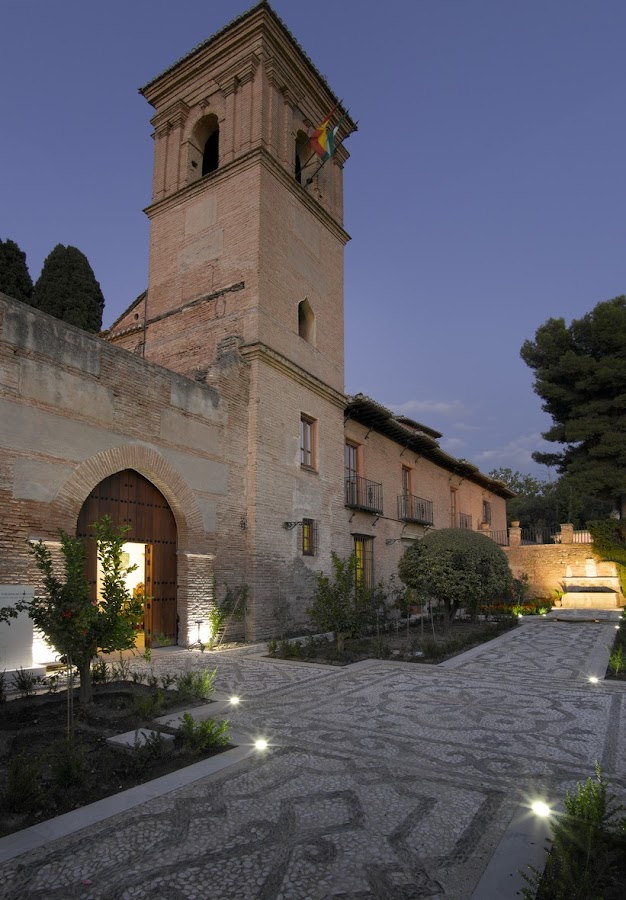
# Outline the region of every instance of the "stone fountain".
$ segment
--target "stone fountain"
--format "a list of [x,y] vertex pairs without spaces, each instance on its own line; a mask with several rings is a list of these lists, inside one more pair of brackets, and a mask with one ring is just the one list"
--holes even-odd
[[574,566],[568,565],[563,581],[565,590],[561,602],[562,608],[579,609],[620,609],[626,601],[621,592],[619,580],[614,563],[606,562],[597,563],[593,558],[587,558],[584,567],[580,565]]

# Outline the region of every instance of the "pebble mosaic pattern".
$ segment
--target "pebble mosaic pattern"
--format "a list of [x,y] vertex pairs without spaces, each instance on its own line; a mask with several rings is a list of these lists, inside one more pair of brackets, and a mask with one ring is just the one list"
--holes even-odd
[[230,716],[234,727],[269,738],[271,750],[217,776],[206,778],[10,861],[0,874],[0,895],[7,900],[149,900],[419,900],[467,900],[517,807],[539,793],[562,797],[565,787],[592,774],[595,760],[600,760],[617,793],[625,792],[626,694],[623,683],[588,685],[585,674],[591,656],[612,640],[611,624],[545,622],[524,626],[450,668],[381,662],[340,669],[281,663],[259,658],[261,647],[202,654],[176,650],[154,654],[154,671],[175,671],[191,666],[218,666],[217,689],[240,694],[243,702]]

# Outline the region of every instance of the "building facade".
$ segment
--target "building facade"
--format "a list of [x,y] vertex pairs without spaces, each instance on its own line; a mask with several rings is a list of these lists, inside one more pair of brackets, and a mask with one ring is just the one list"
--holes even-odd
[[[37,585],[25,542],[34,536],[54,541],[59,528],[85,534],[91,516],[104,511],[131,527],[128,541],[144,548],[145,580],[155,601],[145,636],[185,644],[207,635],[208,609],[225,583],[250,585],[246,633],[251,640],[276,633],[276,603],[288,601],[295,623],[304,623],[318,570],[330,571],[331,553],[356,553],[364,578],[372,582],[391,575],[404,548],[431,527],[468,527],[487,531],[505,529],[506,487],[440,450],[437,431],[392,413],[369,398],[344,396],[343,254],[348,237],[343,224],[343,171],[349,157],[342,143],[357,126],[268,3],[261,2],[145,86],[141,92],[154,109],[154,163],[148,288],[101,338],[86,335],[6,298],[2,300],[2,402],[8,409],[1,440],[5,471],[0,496],[8,511],[1,538],[10,553],[0,563],[0,585]],[[308,137],[332,110],[339,125],[336,151],[321,169],[308,150]]]

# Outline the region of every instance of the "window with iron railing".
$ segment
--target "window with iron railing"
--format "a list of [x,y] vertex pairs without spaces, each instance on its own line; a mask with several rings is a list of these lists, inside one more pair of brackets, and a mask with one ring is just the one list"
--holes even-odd
[[374,583],[374,558],[373,554],[374,540],[371,536],[354,535],[354,550],[356,563],[355,572],[356,583],[358,587],[369,588],[373,587]]
[[468,514],[460,513],[459,518],[459,528],[467,530],[472,530],[472,516]]
[[382,484],[374,482],[357,475],[352,475],[345,478],[345,505],[350,508],[358,509],[382,514],[383,508],[383,503]]
[[398,518],[403,521],[419,523],[420,524],[433,524],[433,502],[407,493],[404,493],[398,496]]
[[302,554],[308,556],[314,556],[317,554],[318,540],[318,529],[316,520],[308,518],[303,518],[301,525],[302,545]]

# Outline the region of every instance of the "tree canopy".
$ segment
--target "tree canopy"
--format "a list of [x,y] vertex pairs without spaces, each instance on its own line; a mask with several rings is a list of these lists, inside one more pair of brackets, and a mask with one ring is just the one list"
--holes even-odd
[[30,304],[33,288],[33,284],[26,264],[26,255],[14,241],[8,239],[4,241],[0,240],[0,291],[13,298]]
[[555,467],[560,474],[567,475],[570,484],[582,488],[587,495],[618,503],[626,494],[626,297],[622,295],[600,303],[589,313],[567,326],[563,318],[550,319],[537,330],[534,341],[527,340],[520,349],[521,357],[535,373],[534,390],[543,401],[542,408],[552,417],[553,425],[543,436],[546,440],[563,445],[562,449],[553,453],[534,453],[533,458],[538,462]]
[[504,482],[517,496],[507,501],[507,524],[518,520],[523,528],[553,526],[568,522],[584,528],[590,519],[597,519],[607,515],[611,512],[612,505],[601,498],[590,496],[581,484],[575,482],[565,474],[554,481],[541,480],[531,475],[505,468],[490,470],[489,476]]
[[474,613],[480,603],[489,603],[508,596],[512,585],[512,576],[506,555],[502,549],[487,536],[469,530],[459,529],[444,529],[430,532],[407,549],[400,560],[398,572],[402,581],[423,597],[430,597],[444,602],[451,623],[460,606],[466,607]]
[[47,257],[44,263],[41,274],[33,289],[31,304],[35,307],[70,324],[91,332],[97,332],[101,330],[104,299],[100,286],[85,255],[75,247],[58,244]]

